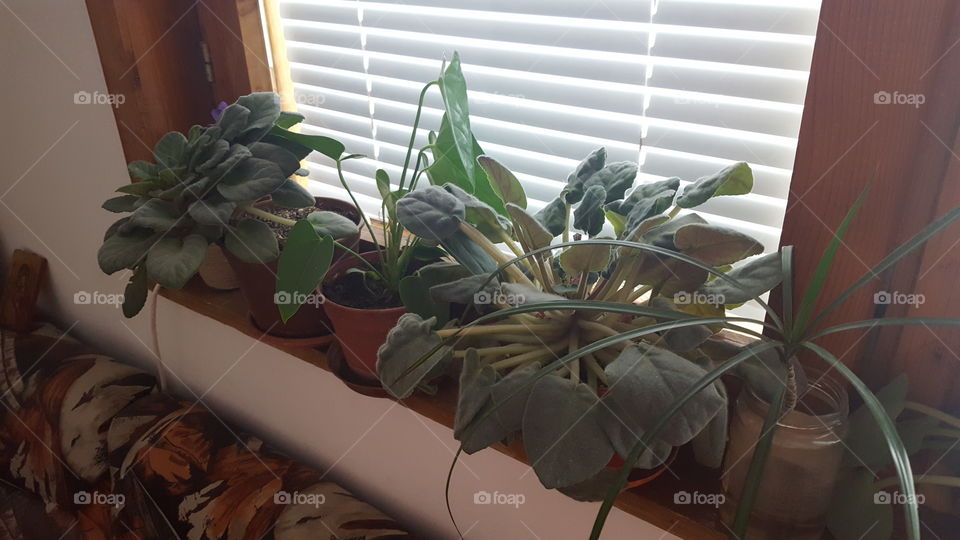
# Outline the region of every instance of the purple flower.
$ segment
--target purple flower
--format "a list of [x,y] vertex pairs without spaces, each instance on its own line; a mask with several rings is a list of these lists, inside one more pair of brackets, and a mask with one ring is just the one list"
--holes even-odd
[[224,110],[228,107],[228,103],[221,101],[218,106],[211,111],[211,115],[214,121],[215,122],[219,122]]

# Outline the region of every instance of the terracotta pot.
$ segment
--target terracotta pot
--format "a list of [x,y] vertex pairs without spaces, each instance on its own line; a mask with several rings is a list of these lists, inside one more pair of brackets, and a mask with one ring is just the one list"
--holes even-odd
[[[277,260],[264,264],[247,263],[239,260],[228,250],[224,250],[228,261],[235,271],[240,283],[240,288],[247,302],[254,325],[263,331],[275,336],[295,339],[326,335],[332,332],[332,328],[321,302],[304,304],[286,323],[282,322],[274,297],[276,289]],[[343,214],[359,224],[360,218],[359,211],[352,204],[337,199],[316,197],[316,209],[334,211]],[[359,243],[359,232],[347,238],[336,240],[354,251]],[[334,253],[334,262],[338,262],[348,254],[337,248]],[[274,207],[269,203],[259,203],[258,207],[268,211]],[[284,244],[281,240],[281,251]]]
[[[326,297],[324,304],[325,310],[333,325],[336,338],[339,343],[348,366],[356,374],[370,380],[376,380],[376,370],[377,350],[386,340],[387,333],[394,327],[398,319],[407,311],[403,306],[383,309],[363,309],[344,306]],[[347,257],[331,267],[323,283],[330,284],[349,269],[360,267],[362,263],[351,257]],[[366,260],[374,263],[378,261],[378,252],[368,252],[360,255]]]
[[[670,455],[662,465],[648,470],[635,469],[631,471],[629,475],[626,489],[632,489],[651,482],[655,480],[665,472],[675,460],[678,453],[678,448],[674,448]],[[618,454],[614,454],[607,466],[609,468],[618,470],[624,465],[624,461]]]
[[222,248],[216,244],[210,244],[207,249],[207,254],[198,272],[204,284],[213,289],[228,291],[237,289],[240,286],[238,277],[227,259]]

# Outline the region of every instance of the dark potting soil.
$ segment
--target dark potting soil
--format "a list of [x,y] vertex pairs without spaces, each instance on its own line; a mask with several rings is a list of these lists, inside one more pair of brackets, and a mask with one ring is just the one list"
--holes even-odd
[[330,283],[323,284],[323,292],[326,297],[340,305],[361,309],[383,309],[403,306],[400,298],[392,292],[387,290],[380,281],[371,279],[364,279],[364,274],[357,272],[343,273]]
[[[355,212],[347,211],[342,211],[338,209],[328,209],[316,207],[308,207],[299,209],[275,208],[264,208],[264,210],[276,216],[295,221],[304,219],[310,214],[317,211],[326,210],[331,211],[348,218],[359,224],[359,217]],[[269,220],[254,216],[254,218],[266,223],[274,232],[279,240],[285,240],[292,228]]]

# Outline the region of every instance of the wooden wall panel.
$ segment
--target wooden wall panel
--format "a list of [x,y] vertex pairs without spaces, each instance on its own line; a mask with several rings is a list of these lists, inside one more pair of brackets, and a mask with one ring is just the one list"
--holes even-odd
[[[802,291],[847,210],[868,183],[874,188],[838,255],[831,277],[822,297],[821,307],[883,258],[893,248],[948,208],[960,204],[959,194],[949,188],[947,172],[960,119],[960,47],[955,47],[960,26],[960,12],[955,2],[947,0],[907,3],[891,0],[858,1],[824,0],[781,244],[795,246],[798,291]],[[825,339],[821,343],[878,385],[902,364],[903,351],[897,351],[898,331],[870,334],[853,332]],[[916,283],[922,252],[895,271],[880,276],[827,320],[830,324],[905,312],[909,310],[875,305],[873,296],[876,291],[913,292],[915,286],[933,293],[948,285],[947,277],[931,275]],[[936,358],[945,356],[937,339],[929,335],[924,338],[924,353],[909,361],[928,365],[933,377],[952,377],[960,362],[952,366],[950,373]],[[876,102],[878,92],[924,95],[925,103],[919,106]],[[939,263],[945,269],[960,260],[960,249]],[[940,316],[960,314],[956,308],[943,306]]]

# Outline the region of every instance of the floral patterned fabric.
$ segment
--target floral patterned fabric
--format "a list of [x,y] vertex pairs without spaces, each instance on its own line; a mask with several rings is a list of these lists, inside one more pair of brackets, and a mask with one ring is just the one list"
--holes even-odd
[[25,336],[0,331],[0,540],[65,539],[119,539],[252,540],[377,539],[414,538],[401,525],[312,469],[266,447],[260,440],[234,430],[199,403],[177,400],[159,392],[152,376],[112,360],[49,328]]

